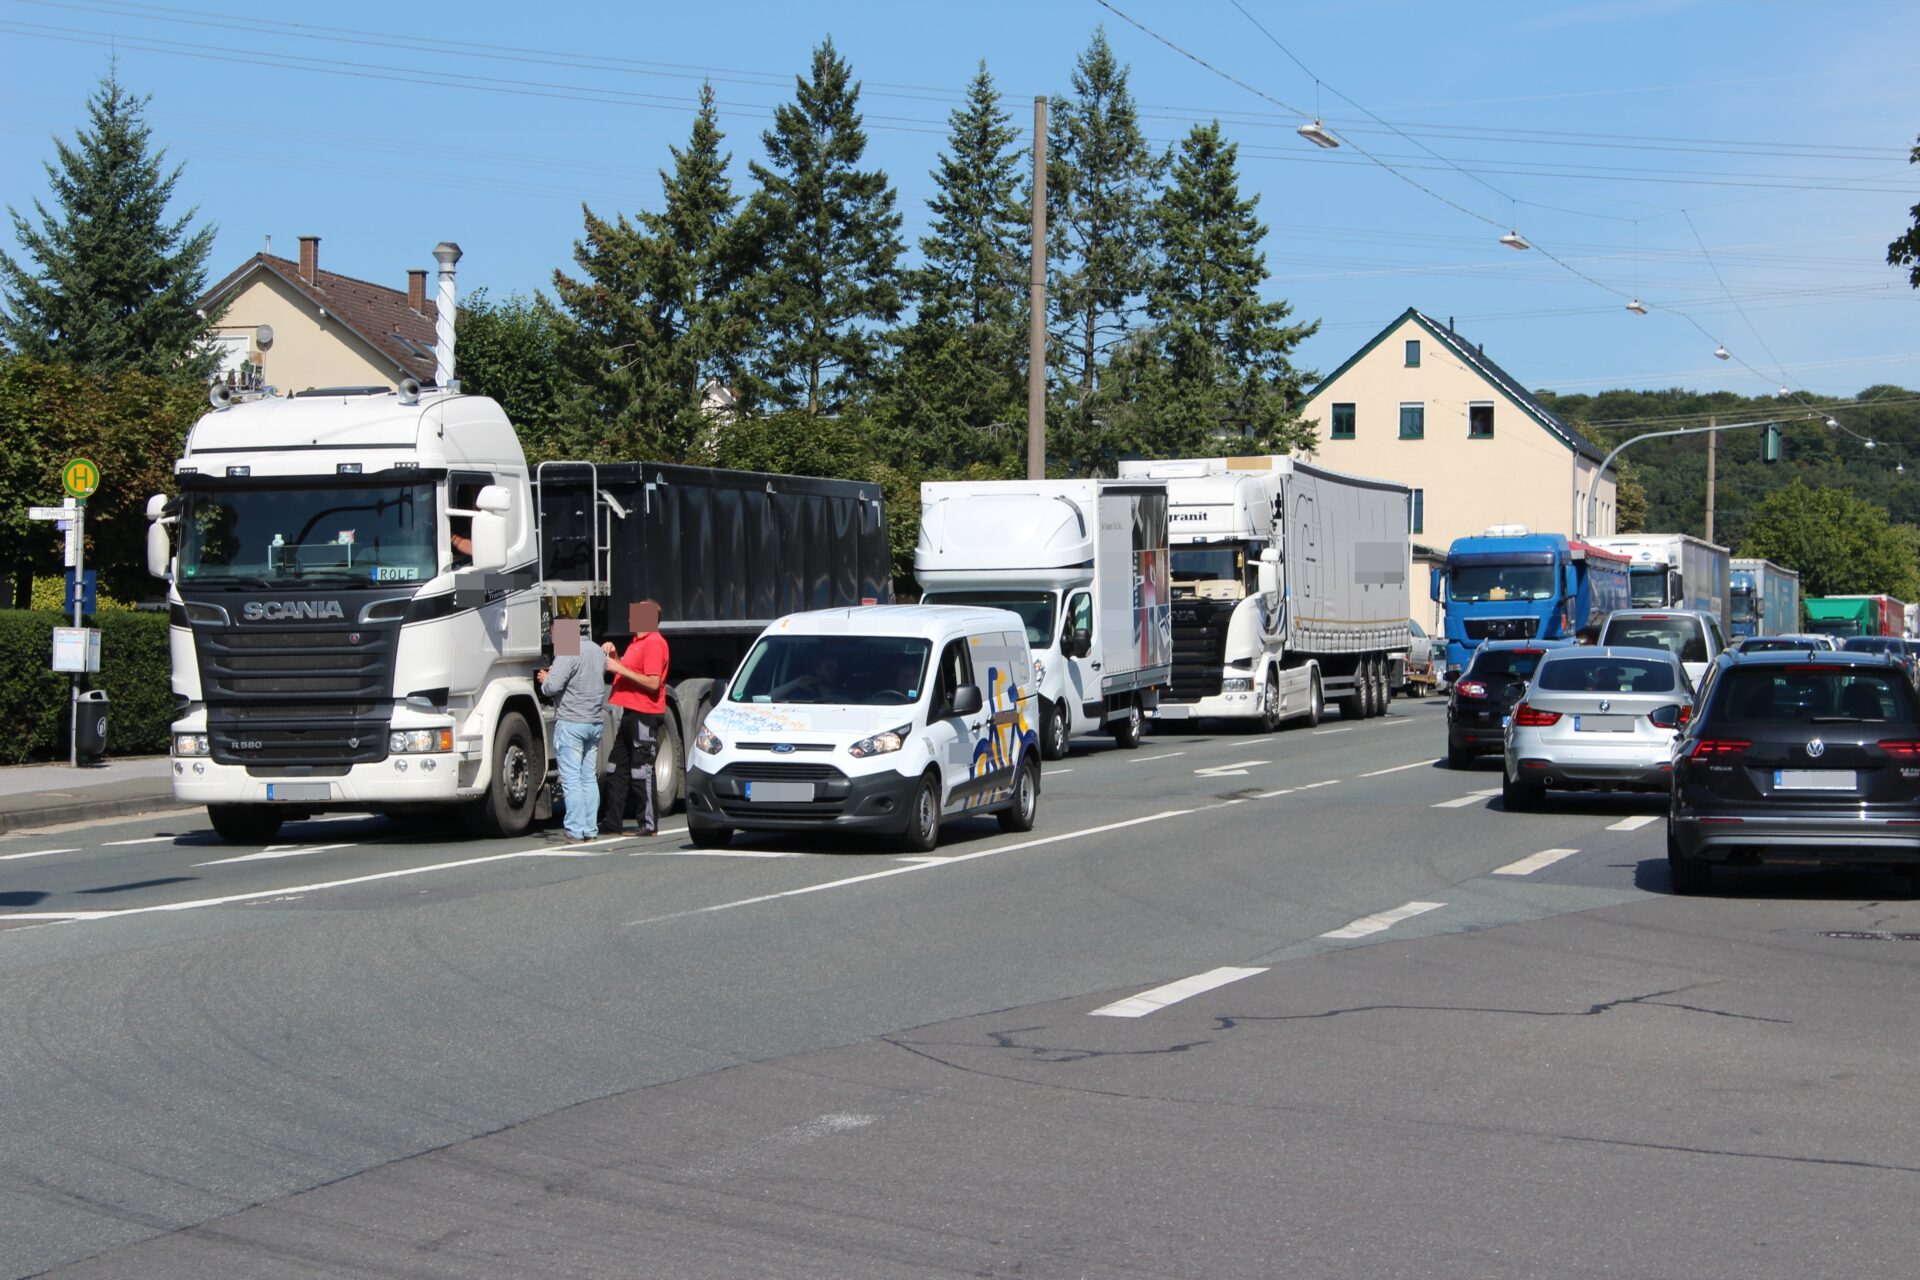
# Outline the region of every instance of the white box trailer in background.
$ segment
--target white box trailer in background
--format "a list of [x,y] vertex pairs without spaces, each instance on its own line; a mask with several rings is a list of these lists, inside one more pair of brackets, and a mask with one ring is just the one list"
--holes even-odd
[[1122,747],[1133,747],[1170,679],[1172,646],[1167,558],[1167,495],[1164,483],[1107,480],[923,482],[921,526],[914,567],[926,603],[982,605],[1008,609],[1022,616],[1034,657],[1040,695],[1040,735],[1044,758],[1065,756],[1070,736],[1107,729]]
[[1253,457],[1121,462],[1121,479],[1165,481],[1168,489],[1174,661],[1171,694],[1158,709],[1159,720],[1211,718],[1251,720],[1267,731],[1292,718],[1317,723],[1328,699],[1335,699],[1348,719],[1382,714],[1409,647],[1409,489],[1400,485],[1336,472],[1284,457]]
[[1629,558],[1630,606],[1636,608],[1682,608],[1708,612],[1719,618],[1723,631],[1731,629],[1730,590],[1730,553],[1727,548],[1684,533],[1645,533],[1589,539],[1595,545]]

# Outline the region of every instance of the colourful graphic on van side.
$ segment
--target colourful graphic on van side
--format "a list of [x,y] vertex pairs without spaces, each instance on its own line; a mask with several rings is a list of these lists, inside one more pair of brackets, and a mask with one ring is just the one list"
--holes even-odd
[[984,735],[974,745],[971,774],[976,780],[1004,782],[1004,786],[977,791],[965,801],[968,808],[993,803],[1010,793],[1017,765],[1027,751],[1037,749],[1037,732],[1028,722],[1020,689],[1012,683],[1010,674],[990,666],[987,671],[987,697],[990,719]]

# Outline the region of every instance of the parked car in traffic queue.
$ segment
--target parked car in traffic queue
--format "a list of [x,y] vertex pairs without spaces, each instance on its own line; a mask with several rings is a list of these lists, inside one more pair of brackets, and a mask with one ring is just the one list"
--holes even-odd
[[1449,692],[1447,761],[1449,769],[1467,768],[1476,756],[1499,753],[1504,749],[1506,717],[1523,693],[1539,662],[1550,651],[1574,647],[1572,640],[1499,640],[1482,642],[1475,650]]
[[1819,633],[1788,633],[1760,636],[1748,636],[1737,641],[1733,647],[1738,653],[1832,651],[1840,647],[1833,636]]
[[1536,808],[1550,788],[1666,790],[1671,780],[1673,739],[1691,717],[1694,690],[1681,660],[1665,649],[1602,646],[1573,648],[1543,656],[1522,699],[1514,706],[1505,735],[1502,798],[1508,811]]
[[687,779],[688,836],[700,847],[724,847],[736,831],[868,831],[892,835],[921,853],[936,847],[944,821],[992,812],[1006,831],[1029,831],[1035,822],[1041,779],[1032,656],[1019,615],[1003,609],[929,605],[885,605],[815,611],[782,617],[763,630],[695,738]]
[[1694,687],[1700,687],[1710,662],[1728,646],[1719,618],[1710,612],[1685,609],[1628,609],[1611,612],[1603,623],[1597,642],[1601,646],[1662,648],[1674,654],[1682,662]]
[[1886,655],[1844,652],[1735,654],[1717,669],[1697,714],[1677,743],[1667,830],[1669,864],[1676,893],[1697,895],[1710,889],[1713,865],[1774,863],[1881,867],[1905,872],[1912,891],[1920,892],[1920,698],[1900,667]]
[[1840,646],[1844,651],[1886,654],[1896,660],[1905,670],[1910,681],[1920,682],[1920,649],[1915,642],[1899,637],[1875,636],[1847,637]]

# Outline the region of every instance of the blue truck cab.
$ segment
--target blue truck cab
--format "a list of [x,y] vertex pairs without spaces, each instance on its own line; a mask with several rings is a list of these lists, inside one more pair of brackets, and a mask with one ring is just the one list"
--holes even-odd
[[1494,639],[1573,639],[1584,628],[1598,625],[1608,612],[1630,606],[1628,558],[1557,534],[1532,534],[1522,526],[1492,526],[1485,534],[1455,539],[1443,565],[1432,569],[1431,598],[1444,603],[1446,642],[1446,681],[1451,683],[1482,641]]

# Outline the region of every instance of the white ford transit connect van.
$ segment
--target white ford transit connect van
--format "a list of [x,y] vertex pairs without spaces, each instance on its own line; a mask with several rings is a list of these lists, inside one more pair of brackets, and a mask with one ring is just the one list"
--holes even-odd
[[913,850],[932,850],[945,818],[993,811],[1007,831],[1033,828],[1041,777],[1031,658],[1023,622],[1008,610],[959,606],[887,605],[793,614],[775,621],[759,637],[691,745],[686,793],[689,835],[701,847],[725,846],[735,831],[866,830],[899,835]]

